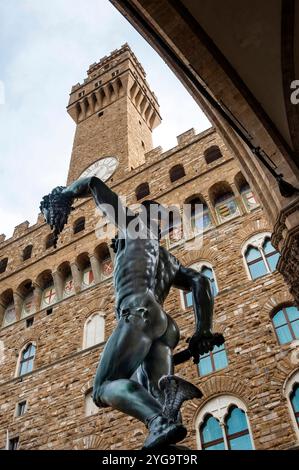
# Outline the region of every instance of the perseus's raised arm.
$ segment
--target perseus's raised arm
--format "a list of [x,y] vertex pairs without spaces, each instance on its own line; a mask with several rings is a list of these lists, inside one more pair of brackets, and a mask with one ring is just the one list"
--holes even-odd
[[122,204],[120,197],[114,192],[101,180],[94,176],[78,179],[62,191],[63,194],[73,199],[78,198],[90,197],[91,196],[94,198],[96,205],[106,215],[110,222],[111,222],[121,230],[125,229],[127,225],[135,216],[135,214]]
[[97,206],[115,226],[117,226],[120,232],[124,231],[131,220],[135,218],[135,214],[123,205],[119,196],[110,189],[103,181],[94,176],[78,179],[67,187],[56,187],[50,194],[45,196],[41,202],[40,208],[44,215],[46,222],[54,229],[55,243],[55,247],[57,239],[67,221],[69,215],[72,209],[72,204],[75,198],[80,198],[93,197]]

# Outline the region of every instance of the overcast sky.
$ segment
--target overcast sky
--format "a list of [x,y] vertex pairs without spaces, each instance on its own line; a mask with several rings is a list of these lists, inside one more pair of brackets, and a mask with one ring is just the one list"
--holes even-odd
[[150,87],[156,94],[160,103],[163,122],[154,132],[154,146],[161,145],[165,150],[176,145],[176,136],[192,127],[199,131],[209,128],[209,122],[184,88],[158,55],[107,0],[53,0],[49,2],[38,0],[0,0],[0,41],[1,45],[0,66],[0,231],[11,237],[15,225],[27,220],[33,225],[36,221],[41,197],[57,185],[65,184],[71,151],[75,125],[65,110],[71,86],[85,78],[89,65],[128,42],[145,69]]

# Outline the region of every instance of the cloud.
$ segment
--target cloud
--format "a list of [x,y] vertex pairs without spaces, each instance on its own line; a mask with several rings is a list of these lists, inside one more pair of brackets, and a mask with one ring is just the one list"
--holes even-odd
[[161,145],[165,150],[176,145],[175,136],[192,127],[202,130],[210,126],[208,121],[188,93],[158,55],[107,0],[54,0],[47,2],[35,0],[0,2],[0,40],[4,47],[0,59],[0,82],[4,84],[5,103],[0,105],[0,233],[12,234],[14,226],[26,220],[35,224],[41,197],[55,186],[65,183],[70,158],[75,125],[65,111],[71,86],[84,78],[89,65],[123,44],[128,42],[147,72],[147,78],[161,105],[162,123],[154,133],[154,146]]

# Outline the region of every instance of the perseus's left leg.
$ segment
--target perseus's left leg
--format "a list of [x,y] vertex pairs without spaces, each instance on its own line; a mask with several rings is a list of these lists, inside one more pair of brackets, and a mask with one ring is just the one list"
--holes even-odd
[[150,394],[161,402],[164,394],[161,394],[161,390],[159,388],[159,382],[162,377],[168,375],[172,375],[174,372],[173,355],[173,351],[179,341],[179,330],[174,320],[168,315],[167,316],[168,323],[166,331],[163,336],[153,342],[149,352],[144,361],[140,366],[138,370],[138,380],[150,393]]
[[191,383],[174,374],[174,369],[173,350],[179,342],[179,329],[175,322],[171,317],[167,315],[168,321],[168,326],[166,331],[163,336],[153,342],[149,352],[138,370],[138,375],[139,381],[148,391],[162,406],[164,415],[168,418],[170,422],[177,423],[182,422],[180,409],[184,401],[202,397],[201,391]]

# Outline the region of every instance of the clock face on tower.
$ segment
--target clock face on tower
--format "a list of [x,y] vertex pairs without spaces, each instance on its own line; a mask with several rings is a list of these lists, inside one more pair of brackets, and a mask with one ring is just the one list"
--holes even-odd
[[107,181],[112,175],[116,169],[118,165],[118,160],[114,157],[104,157],[95,162],[86,169],[84,170],[80,176],[80,178],[82,177],[95,176],[97,177],[103,181]]

